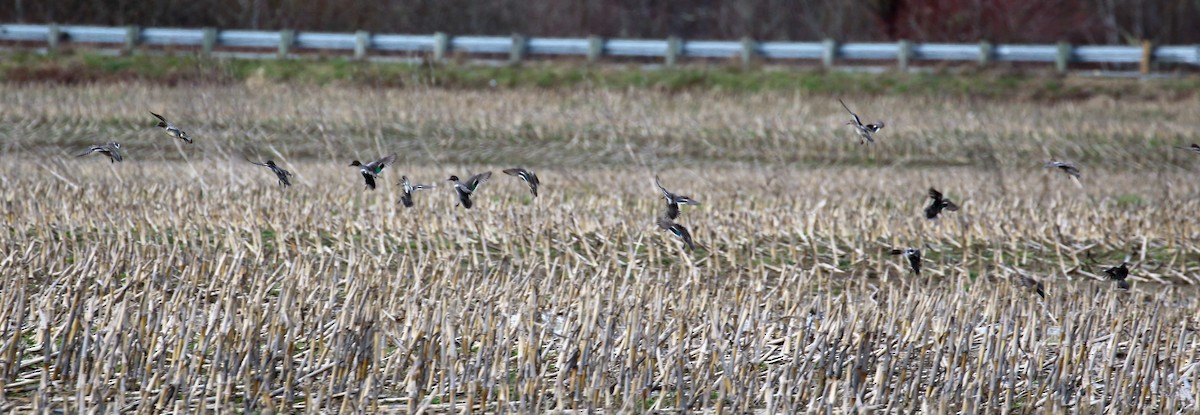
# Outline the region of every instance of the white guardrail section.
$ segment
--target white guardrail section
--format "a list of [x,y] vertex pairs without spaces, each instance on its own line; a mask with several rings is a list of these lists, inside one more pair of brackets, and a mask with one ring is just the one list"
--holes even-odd
[[902,68],[915,61],[973,61],[985,64],[993,61],[1054,63],[1061,72],[1071,62],[1088,63],[1141,64],[1144,72],[1153,63],[1200,65],[1200,45],[1074,46],[1065,43],[1045,45],[912,43],[905,41],[890,43],[839,43],[829,40],[818,42],[758,42],[748,39],[737,41],[688,40],[676,38],[660,39],[545,38],[469,36],[373,34],[365,32],[341,33],[199,29],[0,24],[0,42],[35,44],[39,52],[51,52],[65,44],[77,44],[131,51],[140,45],[194,47],[206,54],[223,49],[269,49],[277,52],[252,55],[269,58],[310,51],[329,51],[352,54],[357,59],[371,59],[371,53],[429,53],[438,61],[452,53],[506,55],[513,61],[532,55],[579,56],[594,60],[604,56],[661,58],[669,65],[688,57],[707,58],[786,60],[819,60],[828,67],[841,60],[895,61]]

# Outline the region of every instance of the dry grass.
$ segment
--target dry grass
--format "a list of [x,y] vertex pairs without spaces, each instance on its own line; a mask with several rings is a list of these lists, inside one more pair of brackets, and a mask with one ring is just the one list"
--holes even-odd
[[[1188,120],[1197,103],[1141,103],[1128,108],[1109,102],[1045,105],[879,99],[853,105],[867,116],[895,108],[879,145],[864,150],[836,125],[843,117],[816,97],[576,93],[314,90],[267,86],[270,95],[237,88],[173,90],[134,86],[68,89],[0,86],[5,155],[0,165],[7,229],[0,239],[0,411],[95,408],[103,412],[549,411],[606,408],[615,412],[697,410],[737,413],[846,412],[881,408],[891,412],[1195,412],[1200,398],[1197,279],[1200,269],[1200,189],[1187,154],[1161,147],[1196,138]],[[394,183],[402,173],[417,181],[442,183],[450,175],[505,167],[530,163],[543,179],[542,197],[532,200],[521,182],[499,174],[483,186],[473,210],[456,209],[449,187],[416,194],[417,208],[402,209]],[[670,188],[705,202],[681,215],[703,248],[691,253],[652,222],[663,206],[650,181],[656,171]],[[400,150],[402,162],[383,173],[389,186],[367,193],[348,160]],[[64,157],[78,144],[112,137],[126,145],[126,163]],[[1083,191],[1039,165],[1047,150],[1085,162]],[[194,146],[176,146],[140,114],[159,108],[198,139]],[[935,222],[919,217],[927,187],[936,186],[964,207]],[[297,174],[295,187],[280,190],[270,172],[239,160],[244,151],[272,157]],[[927,259],[922,276],[914,277],[884,251],[892,247],[921,246]],[[1133,290],[1118,291],[1098,273],[1128,256],[1135,265]],[[1045,301],[1012,283],[1022,273],[1047,284]]]

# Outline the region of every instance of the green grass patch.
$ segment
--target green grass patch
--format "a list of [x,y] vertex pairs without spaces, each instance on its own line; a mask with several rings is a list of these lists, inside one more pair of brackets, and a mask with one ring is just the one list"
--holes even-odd
[[20,52],[0,58],[0,83],[78,83],[136,81],[173,84],[213,83],[223,84],[253,81],[311,84],[345,84],[378,87],[401,87],[424,86],[461,89],[601,87],[615,89],[635,88],[668,91],[713,90],[726,92],[791,91],[807,94],[838,95],[905,94],[935,96],[966,96],[992,98],[1079,99],[1099,95],[1151,98],[1189,96],[1200,90],[1200,75],[1146,82],[1135,80],[1058,77],[1046,72],[954,70],[914,73],[854,73],[785,66],[746,68],[730,64],[687,64],[674,68],[638,64],[589,65],[559,61],[528,62],[520,65],[429,64],[361,62],[341,57],[318,57],[282,60],[258,60],[223,58],[203,58],[192,54],[160,55],[104,56],[82,52],[49,56]]

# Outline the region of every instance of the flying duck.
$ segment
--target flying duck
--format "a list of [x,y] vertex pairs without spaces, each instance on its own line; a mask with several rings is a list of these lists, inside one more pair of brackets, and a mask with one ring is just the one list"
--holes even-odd
[[931,187],[928,194],[932,201],[930,205],[924,209],[925,217],[928,219],[936,219],[939,214],[944,210],[951,211],[958,211],[958,206],[948,199],[943,197],[942,193]]
[[400,183],[402,187],[402,193],[400,197],[400,202],[407,208],[411,208],[413,205],[412,193],[419,190],[429,189],[435,187],[432,185],[425,185],[419,184],[415,185],[411,184],[407,176],[402,176],[402,180]]
[[691,235],[687,228],[680,224],[676,223],[670,218],[666,216],[660,216],[657,220],[657,226],[662,229],[667,230],[671,232],[682,240],[687,246],[689,250],[694,250],[694,244]]
[[840,98],[839,101],[844,108],[853,116],[853,120],[845,124],[854,126],[856,131],[860,137],[860,144],[864,144],[868,142],[874,143],[872,134],[876,133],[885,126],[884,121],[878,121],[873,124],[868,124],[864,125],[861,121],[859,116],[849,109],[843,101]]
[[1108,275],[1109,279],[1117,281],[1118,288],[1125,289],[1130,289],[1130,284],[1127,280],[1129,273],[1127,263],[1123,262],[1119,266],[1111,267],[1104,270],[1104,273]]
[[667,203],[667,210],[665,217],[672,220],[678,218],[680,211],[679,206],[680,204],[689,205],[700,205],[700,202],[692,199],[688,196],[680,195],[671,192],[661,185],[659,178],[656,174],[655,179],[655,184],[662,193]]
[[526,182],[529,187],[533,197],[537,197],[538,192],[539,180],[535,173],[523,168],[511,168],[503,170],[503,173],[508,175],[517,177]]
[[919,249],[909,248],[903,250],[897,249],[890,250],[890,255],[902,255],[908,260],[911,270],[919,276],[921,267],[921,254]]
[[1181,147],[1183,146],[1177,147],[1177,148],[1181,149],[1200,154],[1200,144],[1199,144],[1194,143],[1187,147]]
[[1078,180],[1081,176],[1080,170],[1073,164],[1068,162],[1059,161],[1052,159],[1045,163],[1044,168],[1056,168],[1068,175]]
[[365,164],[362,163],[358,160],[353,160],[350,164],[350,166],[360,167],[360,172],[365,181],[366,187],[372,190],[376,188],[375,178],[382,172],[384,168],[395,162],[397,154],[393,153],[378,160]]
[[260,166],[268,167],[277,177],[280,185],[286,187],[290,186],[290,180],[287,178],[293,174],[277,166],[272,160],[268,160],[264,163],[260,163],[248,160],[246,160],[254,164]]
[[122,146],[116,142],[109,142],[109,143],[91,146],[86,150],[77,155],[77,157],[81,157],[98,152],[110,157],[110,163],[120,162],[124,159],[118,151]]
[[489,179],[493,173],[487,171],[470,177],[464,182],[460,181],[457,175],[450,176],[448,180],[453,182],[453,187],[459,198],[459,202],[464,208],[469,209],[474,205],[470,197],[476,191],[481,184]]
[[157,127],[164,129],[166,133],[172,137],[185,141],[190,144],[194,141],[183,131],[169,122],[162,116],[151,111],[150,113],[159,120]]
[[1044,284],[1043,283],[1025,275],[1019,275],[1017,281],[1020,288],[1036,292],[1041,298],[1045,298]]

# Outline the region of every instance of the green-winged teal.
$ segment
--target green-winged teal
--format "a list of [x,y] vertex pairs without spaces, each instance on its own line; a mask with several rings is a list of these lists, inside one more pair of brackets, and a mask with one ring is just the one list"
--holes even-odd
[[285,187],[290,186],[289,176],[292,176],[292,173],[279,167],[271,160],[266,160],[265,163],[260,163],[249,160],[246,160],[254,164],[260,166],[267,167],[277,176],[279,184]]
[[403,176],[400,184],[402,188],[402,193],[400,197],[400,203],[407,208],[411,208],[413,205],[412,193],[419,190],[429,189],[435,187],[432,185],[412,184],[407,176]]
[[459,197],[459,202],[464,208],[468,209],[472,207],[473,203],[470,196],[477,190],[479,186],[490,178],[492,174],[490,171],[487,171],[470,177],[465,181],[460,181],[457,175],[450,176],[448,180],[453,183],[453,187]]
[[852,115],[853,120],[845,124],[854,126],[857,133],[860,137],[860,144],[864,144],[868,142],[874,143],[873,134],[884,128],[885,124],[883,121],[878,121],[873,124],[863,124],[859,116],[848,108],[848,106],[839,98],[839,103]]
[[1056,168],[1068,175],[1076,178],[1080,178],[1081,176],[1080,170],[1072,163],[1051,159],[1045,163],[1044,168]]
[[1182,149],[1199,154],[1200,154],[1200,144],[1199,144],[1194,143],[1189,146],[1185,147],[1180,146],[1176,148]]
[[96,152],[101,153],[109,157],[111,163],[119,162],[123,161],[123,157],[119,152],[121,145],[116,142],[109,142],[109,143],[91,146],[86,150],[77,155],[77,157],[82,157]]
[[689,250],[694,250],[694,245],[693,240],[691,235],[687,228],[682,225],[675,222],[670,218],[664,215],[665,216],[659,216],[656,223],[659,228],[670,231],[684,242]]
[[904,249],[894,249],[890,251],[890,255],[903,255],[909,263],[910,269],[916,274],[920,274],[922,260],[921,259],[921,254],[919,249],[909,248]]
[[394,163],[397,157],[395,152],[378,160],[364,164],[358,160],[354,160],[348,165],[360,168],[360,172],[364,179],[367,188],[373,191],[376,187],[375,179],[382,172],[384,168]]
[[168,121],[162,116],[151,111],[150,113],[159,120],[158,127],[164,129],[169,136],[185,141],[190,144],[194,141],[189,137],[187,133],[178,128]]
[[1036,279],[1023,275],[1018,275],[1017,279],[1016,281],[1019,287],[1026,290],[1035,292],[1040,297],[1044,299],[1045,297],[1044,284]]
[[529,187],[533,197],[537,197],[538,193],[539,181],[538,177],[531,171],[521,168],[511,168],[503,170],[503,173],[508,175],[517,177],[526,182]]
[[676,194],[669,191],[660,183],[659,176],[655,175],[655,184],[662,193],[667,203],[667,211],[665,215],[667,218],[673,220],[678,218],[680,211],[679,206],[680,204],[689,205],[700,205],[701,203],[693,199],[688,196]]
[[1104,270],[1104,273],[1108,275],[1111,280],[1117,281],[1118,288],[1125,289],[1130,289],[1130,283],[1126,280],[1129,274],[1129,270],[1126,263],[1122,262],[1119,266],[1111,267]]
[[943,210],[952,211],[958,211],[958,206],[954,203],[946,198],[937,190],[930,187],[928,195],[932,200],[931,204],[924,209],[925,217],[928,219],[935,219]]
[[1044,168],[1055,168],[1067,175],[1077,186],[1082,187],[1081,178],[1081,173],[1078,167],[1077,167],[1072,163],[1051,159],[1044,164]]

